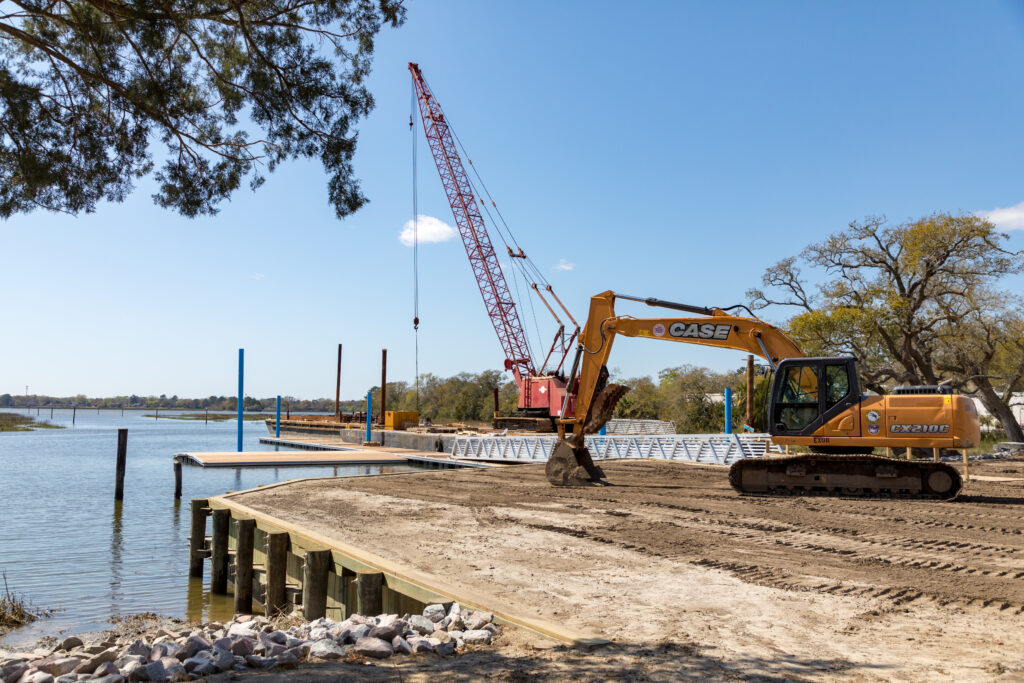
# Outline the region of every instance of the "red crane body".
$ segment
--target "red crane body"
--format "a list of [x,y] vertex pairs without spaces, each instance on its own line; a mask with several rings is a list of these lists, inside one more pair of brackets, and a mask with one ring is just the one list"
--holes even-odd
[[479,208],[467,173],[440,105],[428,87],[417,64],[410,62],[408,66],[411,73],[424,132],[432,154],[489,317],[505,354],[505,370],[511,370],[520,390],[519,409],[544,410],[549,417],[560,417],[566,382],[554,375],[538,376],[530,352],[525,332]]

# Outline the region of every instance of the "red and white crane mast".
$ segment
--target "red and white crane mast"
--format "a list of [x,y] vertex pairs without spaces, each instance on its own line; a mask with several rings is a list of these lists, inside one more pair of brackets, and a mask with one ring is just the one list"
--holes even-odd
[[505,368],[512,371],[518,384],[525,378],[536,374],[525,333],[506,281],[476,202],[472,187],[440,105],[425,82],[417,64],[410,63],[409,68],[412,75],[425,135],[436,164],[459,231],[487,311],[506,356]]

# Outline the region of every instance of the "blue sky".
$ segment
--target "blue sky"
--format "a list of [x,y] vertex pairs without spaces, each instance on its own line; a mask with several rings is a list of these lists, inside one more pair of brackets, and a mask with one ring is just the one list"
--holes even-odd
[[[880,213],[897,222],[938,211],[994,211],[1018,250],[1024,241],[1024,2],[691,3],[561,2],[480,3],[468,1],[410,2],[407,25],[381,34],[370,84],[378,106],[361,126],[355,168],[372,203],[350,219],[337,221],[326,201],[325,177],[316,162],[284,164],[256,194],[241,189],[216,217],[190,220],[153,206],[147,180],[127,202],[75,218],[37,212],[1,224],[5,323],[0,338],[0,392],[115,394],[233,394],[237,348],[246,347],[248,395],[333,396],[336,343],[344,343],[343,396],[354,398],[379,381],[380,348],[388,347],[390,379],[413,380],[411,250],[398,240],[403,225],[412,216],[409,60],[420,66],[520,242],[581,321],[590,295],[607,289],[704,305],[733,305],[759,280],[765,267],[857,219]],[[500,368],[503,359],[458,238],[420,247],[420,369],[440,375]],[[744,362],[740,353],[621,339],[611,365],[633,377],[687,362],[727,370]],[[420,132],[419,211],[451,225],[452,216]],[[655,311],[623,304],[619,311],[644,316]],[[553,330],[537,308],[544,338]],[[1007,284],[1024,294],[1019,277]]]

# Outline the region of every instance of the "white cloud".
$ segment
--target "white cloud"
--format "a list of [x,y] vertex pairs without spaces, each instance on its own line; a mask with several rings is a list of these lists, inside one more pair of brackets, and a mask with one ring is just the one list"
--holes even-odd
[[265,277],[263,273],[254,272],[251,276],[252,279],[257,281],[261,280]]
[[572,271],[576,265],[573,263],[568,263],[565,258],[561,258],[558,263],[555,267],[556,270],[563,271]]
[[[456,229],[433,216],[418,214],[417,237],[418,243],[436,243],[449,241],[456,236]],[[414,234],[413,220],[409,220],[404,225],[399,236],[400,242],[406,246],[413,247]]]
[[1014,206],[1003,208],[996,208],[990,211],[978,211],[975,215],[989,220],[1003,230],[1024,230],[1024,201]]

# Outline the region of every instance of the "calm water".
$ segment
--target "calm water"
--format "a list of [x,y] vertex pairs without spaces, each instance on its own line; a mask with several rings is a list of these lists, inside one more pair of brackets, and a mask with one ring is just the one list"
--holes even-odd
[[[299,477],[356,475],[412,469],[407,466],[369,466],[250,468],[212,468],[184,467],[182,501],[174,501],[172,455],[184,451],[233,451],[236,447],[236,420],[205,423],[144,417],[153,411],[79,410],[74,428],[70,410],[58,410],[51,421],[45,408],[38,417],[68,428],[0,434],[0,570],[5,572],[12,592],[23,594],[36,606],[59,609],[55,615],[7,635],[0,643],[12,646],[62,631],[83,632],[105,628],[111,616],[148,611],[170,616],[196,618],[220,618],[231,613],[230,599],[211,602],[207,590],[187,577],[187,538],[189,530],[189,500]],[[119,506],[113,502],[117,428],[129,428],[124,502]],[[258,437],[269,435],[263,421],[244,423],[244,450],[276,450],[258,443]]]

